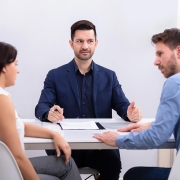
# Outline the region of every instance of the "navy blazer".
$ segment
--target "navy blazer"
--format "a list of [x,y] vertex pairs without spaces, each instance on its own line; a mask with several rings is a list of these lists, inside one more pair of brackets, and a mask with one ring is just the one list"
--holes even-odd
[[[80,99],[78,91],[78,87],[74,68],[73,59],[72,61],[64,65],[52,70],[50,70],[44,82],[44,88],[41,93],[39,101],[35,109],[35,116],[42,121],[48,121],[47,119],[48,113],[50,108],[56,104],[63,108],[64,108],[64,118],[75,118],[79,117],[80,113]],[[116,76],[115,72],[113,71],[98,65],[94,63],[93,72],[93,102],[95,114],[96,118],[112,118],[112,108],[116,111],[119,116],[128,121],[127,114],[127,109],[130,103],[123,92],[119,83]]]

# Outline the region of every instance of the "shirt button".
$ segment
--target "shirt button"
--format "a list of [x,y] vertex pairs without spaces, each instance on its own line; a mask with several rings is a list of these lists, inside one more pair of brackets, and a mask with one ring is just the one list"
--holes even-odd
[[85,102],[82,103],[85,104]]
[[82,90],[85,91],[85,89]]
[[82,116],[85,117],[85,115]]

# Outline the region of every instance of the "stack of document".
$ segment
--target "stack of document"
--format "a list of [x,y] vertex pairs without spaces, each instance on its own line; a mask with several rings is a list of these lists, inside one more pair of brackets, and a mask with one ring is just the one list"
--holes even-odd
[[85,130],[92,129],[90,130],[95,129],[99,129],[95,122],[94,121],[80,122],[70,122],[62,121],[58,121],[55,123],[59,123],[61,127],[63,130],[68,129],[84,130],[83,129]]

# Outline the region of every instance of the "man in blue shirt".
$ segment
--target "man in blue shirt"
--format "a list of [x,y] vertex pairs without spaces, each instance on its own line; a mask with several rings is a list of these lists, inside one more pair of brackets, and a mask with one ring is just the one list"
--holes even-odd
[[[170,137],[173,132],[176,142],[176,148],[178,152],[180,145],[180,30],[175,28],[172,29],[167,29],[163,32],[152,36],[152,41],[155,45],[156,53],[156,58],[154,63],[158,68],[167,80],[164,84],[161,96],[160,101],[155,120],[153,123],[140,124],[133,124],[122,129],[119,129],[120,132],[126,131],[130,131],[131,133],[125,136],[121,136],[116,132],[107,132],[103,134],[94,136],[97,139],[109,145],[116,146],[120,148],[131,149],[150,149],[157,148],[166,142]],[[167,180],[171,169],[170,168],[146,167],[137,167],[131,169],[125,174],[123,180]]]
[[[117,113],[120,116],[125,120],[133,122],[138,122],[141,118],[141,111],[135,106],[133,101],[131,105],[122,90],[121,86],[118,81],[115,72],[98,65],[92,61],[92,57],[98,43],[97,39],[95,26],[91,22],[84,20],[74,23],[71,27],[71,39],[69,43],[74,52],[74,59],[69,63],[52,70],[48,73],[44,83],[44,89],[43,89],[38,103],[35,110],[35,114],[38,119],[42,121],[53,122],[67,118],[112,118],[112,109],[114,109]],[[96,169],[100,172],[100,176],[98,180],[118,180],[121,166],[119,150],[73,150],[72,155],[78,167],[83,167],[88,166]],[[52,151],[47,151],[48,154],[52,154]]]

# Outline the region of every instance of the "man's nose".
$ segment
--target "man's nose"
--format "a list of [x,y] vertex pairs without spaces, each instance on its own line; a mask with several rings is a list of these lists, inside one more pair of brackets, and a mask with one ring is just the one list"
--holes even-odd
[[154,62],[154,66],[155,64],[156,66],[160,64],[160,60],[157,56]]
[[84,42],[82,46],[83,49],[88,49],[88,43],[86,42]]

